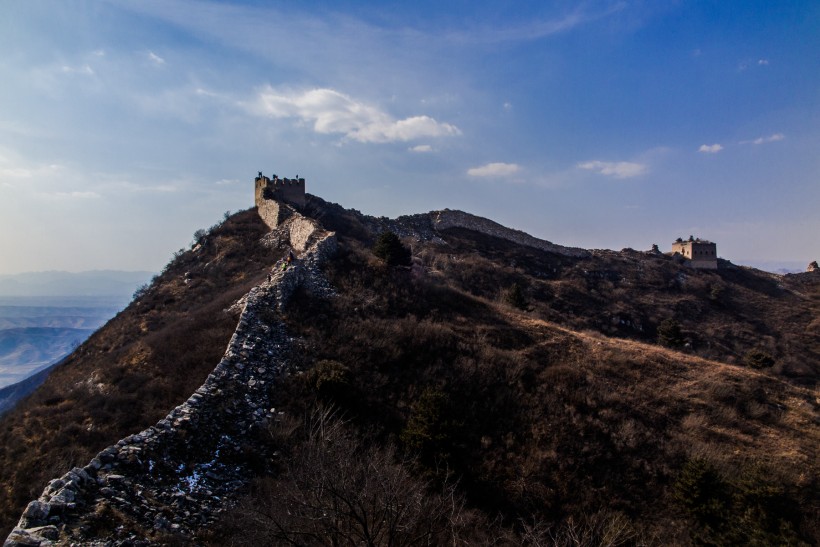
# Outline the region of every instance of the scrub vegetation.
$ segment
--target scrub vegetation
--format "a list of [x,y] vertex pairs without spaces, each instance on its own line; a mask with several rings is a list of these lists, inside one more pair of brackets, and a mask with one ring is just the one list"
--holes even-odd
[[[272,387],[278,412],[265,433],[268,452],[257,454],[252,485],[206,541],[214,545],[282,544],[375,545],[457,544],[518,545],[816,544],[820,537],[817,508],[819,438],[816,387],[820,351],[820,275],[776,276],[722,262],[719,271],[691,271],[667,256],[630,250],[597,251],[585,259],[547,253],[463,229],[447,229],[439,242],[419,242],[395,235],[380,238],[367,218],[310,196],[304,212],[338,233],[339,251],[323,272],[338,294],[329,299],[298,291],[285,310],[285,325],[297,344],[291,362],[305,373],[286,376]],[[191,251],[181,252],[127,309],[83,345],[41,388],[2,419],[0,507],[6,532],[48,480],[126,435],[154,423],[197,388],[219,360],[236,324],[236,314],[223,311],[261,280],[280,256],[259,243],[266,230],[253,211],[244,211],[199,234]]]

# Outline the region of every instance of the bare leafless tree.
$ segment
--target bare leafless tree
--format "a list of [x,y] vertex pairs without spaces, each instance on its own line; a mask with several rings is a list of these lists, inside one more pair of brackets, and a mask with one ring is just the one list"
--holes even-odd
[[432,490],[431,484],[412,476],[405,465],[398,461],[393,448],[381,449],[356,439],[342,421],[329,410],[317,410],[307,421],[302,442],[297,445],[282,476],[260,481],[257,492],[240,505],[234,513],[236,529],[231,540],[236,545],[299,545],[336,546],[354,545],[404,547],[427,545],[464,545],[471,526],[471,513],[464,510],[464,503],[452,484]]

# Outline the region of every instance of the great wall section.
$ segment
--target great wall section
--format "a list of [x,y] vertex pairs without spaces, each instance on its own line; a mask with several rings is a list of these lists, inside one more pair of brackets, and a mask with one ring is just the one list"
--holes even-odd
[[562,246],[530,235],[522,231],[509,228],[488,219],[457,210],[444,209],[421,214],[402,216],[395,219],[367,217],[370,228],[375,232],[390,230],[402,237],[410,237],[424,241],[442,241],[438,234],[442,231],[452,228],[461,228],[544,251],[571,257],[586,257],[591,255],[590,251],[579,248]]
[[[252,474],[241,454],[256,442],[258,432],[278,416],[271,402],[271,387],[284,373],[293,372],[288,360],[292,342],[279,315],[296,289],[301,286],[317,296],[328,297],[335,293],[319,269],[337,250],[336,234],[325,231],[317,221],[302,215],[293,205],[305,206],[304,179],[269,179],[260,173],[255,182],[255,200],[260,217],[271,230],[259,243],[272,248],[290,247],[299,255],[290,267],[281,269],[281,261],[274,265],[268,280],[255,287],[233,306],[241,309],[239,321],[224,356],[200,388],[155,425],[123,439],[98,453],[84,468],[76,467],[47,485],[38,499],[29,503],[17,525],[4,543],[4,547],[154,545],[156,534],[189,539],[212,524]],[[590,255],[587,250],[557,245],[461,211],[445,210],[390,219],[361,216],[375,233],[387,230],[422,241],[443,242],[439,232],[450,228],[463,228],[549,252],[577,257]],[[106,530],[104,539],[91,523],[113,519],[133,522],[138,530],[115,526]]]
[[290,245],[297,253],[297,259],[286,270],[275,265],[269,280],[254,288],[235,305],[242,308],[238,324],[223,358],[197,391],[156,424],[101,451],[84,468],[77,467],[48,484],[38,499],[29,503],[3,547],[76,545],[101,546],[154,544],[143,534],[121,527],[106,531],[104,538],[96,537],[88,522],[94,518],[104,520],[119,513],[145,531],[189,539],[212,522],[251,474],[243,463],[242,451],[253,445],[260,429],[277,416],[270,400],[270,385],[290,369],[288,358],[292,341],[278,315],[299,286],[322,296],[331,296],[334,292],[322,276],[319,268],[336,250],[336,236],[284,204],[278,207],[286,218],[259,242],[267,246]]

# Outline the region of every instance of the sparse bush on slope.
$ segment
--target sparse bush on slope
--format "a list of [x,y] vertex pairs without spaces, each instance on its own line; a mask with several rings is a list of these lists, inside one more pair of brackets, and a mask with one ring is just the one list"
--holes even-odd
[[758,349],[748,351],[744,356],[744,362],[750,366],[757,369],[770,368],[775,364],[774,358],[765,351]]
[[388,231],[379,235],[373,248],[374,255],[382,259],[388,266],[410,265],[411,261],[411,253],[410,249],[406,247],[395,233]]
[[675,320],[670,318],[663,321],[658,327],[658,342],[666,347],[679,348],[685,345],[680,323]]
[[681,470],[674,484],[676,500],[695,521],[693,536],[698,543],[721,545],[798,545],[802,543],[796,531],[799,524],[799,514],[793,495],[788,495],[786,486],[777,483],[774,475],[766,472],[758,465],[744,465],[736,476],[727,479],[711,464],[703,458],[694,458],[687,461]]

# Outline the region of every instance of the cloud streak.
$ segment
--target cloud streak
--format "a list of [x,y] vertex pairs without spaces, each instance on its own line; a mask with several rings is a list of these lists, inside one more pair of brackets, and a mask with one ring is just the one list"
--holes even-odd
[[719,152],[723,150],[723,146],[718,143],[714,143],[716,144],[708,145],[704,144],[699,147],[698,151],[702,153],[714,154]]
[[476,177],[502,177],[512,175],[520,171],[520,165],[512,163],[493,162],[495,163],[489,163],[482,166],[468,169],[467,174]]
[[151,51],[148,52],[148,57],[150,61],[159,66],[164,65],[165,63],[165,59],[164,59],[158,55]]
[[304,123],[312,124],[314,132],[322,134],[341,134],[349,139],[364,143],[404,142],[422,138],[456,136],[461,135],[461,131],[454,125],[437,121],[433,118],[425,115],[414,116],[398,120],[378,108],[356,100],[346,94],[327,88],[318,88],[305,91],[280,91],[268,86],[258,93],[258,97],[250,110],[257,114],[274,118],[294,118]]
[[760,137],[756,139],[752,140],[741,141],[740,144],[752,144],[757,145],[764,144],[781,141],[785,139],[785,135],[781,133],[776,133],[766,137]]
[[643,175],[648,172],[648,168],[645,164],[633,162],[609,162],[593,160],[576,164],[579,169],[589,170],[601,175],[610,176],[620,179],[632,178]]
[[73,191],[69,192],[62,192],[40,193],[40,196],[47,199],[63,200],[74,199],[99,199],[101,195],[93,191]]
[[466,31],[457,31],[451,32],[446,36],[451,40],[457,42],[489,44],[537,40],[558,34],[568,32],[585,25],[611,16],[627,8],[627,4],[623,2],[615,2],[608,5],[592,9],[582,5],[566,13],[549,17],[535,18],[524,24],[504,26],[497,25],[485,28],[472,28]]
[[429,153],[433,151],[433,150],[432,146],[428,144],[423,144],[425,145],[417,145],[408,149],[412,152],[419,153]]

